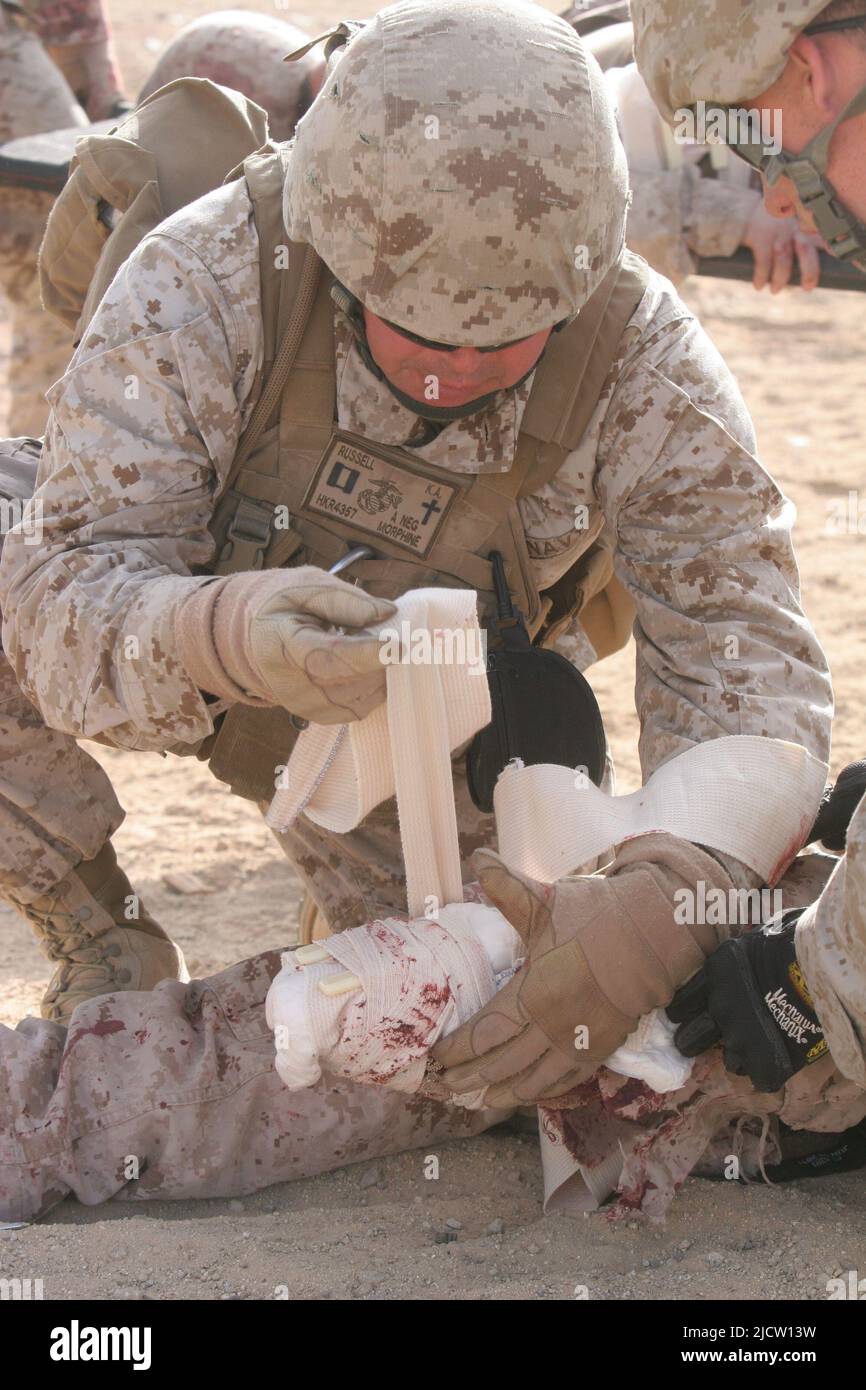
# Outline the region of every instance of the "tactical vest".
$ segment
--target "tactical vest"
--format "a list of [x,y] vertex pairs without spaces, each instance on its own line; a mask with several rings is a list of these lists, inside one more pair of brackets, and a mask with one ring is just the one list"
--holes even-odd
[[[393,599],[414,586],[465,586],[478,591],[480,620],[484,625],[494,611],[490,552],[503,554],[509,586],[535,641],[548,644],[577,615],[600,658],[625,644],[630,634],[634,607],[613,576],[610,552],[596,543],[605,520],[594,502],[570,570],[544,593],[535,584],[517,502],[551,480],[583,436],[612,366],[624,330],[645,291],[649,272],[644,262],[627,252],[571,324],[552,337],[535,372],[511,470],[497,474],[460,474],[428,463],[405,448],[394,448],[336,428],[333,274],[319,261],[313,267],[315,290],[310,292],[312,248],[290,243],[287,269],[277,269],[286,240],[282,217],[284,167],[279,152],[264,148],[244,161],[242,170],[254,208],[260,248],[264,361],[253,390],[262,394],[211,520],[217,555],[209,570],[221,574],[272,566],[310,564],[326,570],[355,546],[370,545],[377,558],[357,560],[350,573],[368,593]],[[236,793],[259,801],[271,798],[276,767],[284,763],[297,735],[286,711],[234,706],[198,753]],[[298,350],[281,391],[274,393],[275,365],[300,299],[304,274],[310,301]]]

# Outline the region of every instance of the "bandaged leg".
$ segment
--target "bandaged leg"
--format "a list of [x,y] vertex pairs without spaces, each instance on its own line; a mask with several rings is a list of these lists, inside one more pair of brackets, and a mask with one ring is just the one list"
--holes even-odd
[[292,1095],[273,1069],[273,1037],[265,1021],[264,997],[280,964],[277,951],[249,958],[209,978],[186,984],[167,980],[152,991],[107,995],[78,1006],[67,1034],[59,1024],[29,1017],[15,1030],[0,1027],[0,1221],[28,1220],[47,1211],[70,1192],[87,1205],[118,1197],[130,1201],[239,1196],[268,1186],[389,1154],[479,1133],[502,1120],[502,1112],[471,1112],[432,1100],[335,1080]]
[[435,1042],[467,1020],[492,997],[498,987],[511,973],[524,948],[516,932],[496,909],[478,902],[444,906],[435,920],[401,921],[393,917],[343,932],[320,943],[284,953],[283,966],[267,997],[267,1019],[275,1034],[277,1071],[290,1090],[302,1089],[317,1082],[323,1073],[409,1092],[417,1091],[424,1074],[427,1054]]

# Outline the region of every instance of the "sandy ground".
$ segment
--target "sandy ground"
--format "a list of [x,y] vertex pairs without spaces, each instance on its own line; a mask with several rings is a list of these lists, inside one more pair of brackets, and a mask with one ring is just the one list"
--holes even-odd
[[[610,1228],[602,1217],[574,1220],[542,1216],[539,1166],[532,1136],[501,1130],[441,1148],[439,1181],[425,1180],[422,1151],[275,1188],[237,1202],[114,1204],[92,1211],[67,1202],[42,1226],[0,1233],[0,1277],[43,1278],[45,1298],[571,1298],[582,1285],[591,1299],[826,1298],[826,1281],[838,1271],[866,1270],[866,1185],[861,1174],[777,1188],[689,1181],[663,1229]],[[862,298],[828,293],[758,297],[747,286],[692,282],[685,292],[738,377],[756,422],[763,461],[798,505],[798,546],[805,604],[831,659],[839,708],[834,737],[833,769],[866,752],[861,704],[866,686],[866,600],[863,589],[866,524],[866,454],[862,434]],[[123,863],[151,909],[182,945],[193,973],[208,973],[253,952],[292,940],[300,888],[252,808],[227,794],[195,761],[95,751],[113,778],[129,816],[116,841]],[[140,85],[160,47],[183,22],[214,7],[199,0],[176,13],[129,0],[111,0],[119,50],[131,89]],[[11,1024],[37,1007],[47,969],[20,920],[0,909],[0,1019]],[[601,665],[592,677],[611,734],[622,790],[637,784],[632,648]],[[18,433],[41,428],[41,407],[12,401],[6,384],[11,350],[8,325],[0,322],[0,431],[6,433],[13,403]],[[47,385],[58,354],[34,326],[28,354],[29,370]],[[313,34],[345,7],[326,2],[305,12],[276,10]],[[178,894],[168,885],[171,873],[189,869],[208,884],[208,893]],[[835,517],[848,506],[848,530],[840,532]]]

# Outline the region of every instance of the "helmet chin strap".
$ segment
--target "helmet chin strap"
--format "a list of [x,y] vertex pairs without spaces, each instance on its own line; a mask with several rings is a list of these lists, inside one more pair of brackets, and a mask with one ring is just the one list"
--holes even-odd
[[809,142],[799,155],[788,154],[784,150],[769,161],[764,175],[771,186],[783,176],[791,180],[803,205],[811,215],[819,232],[836,258],[850,262],[866,274],[866,225],[845,207],[826,175],[830,142],[838,126],[846,119],[866,112],[866,85],[853,97],[834,120]]
[[[448,407],[436,406],[426,401],[420,401],[404,392],[394,385],[377,364],[370,350],[363,315],[360,311],[360,302],[336,280],[331,290],[331,296],[337,306],[346,316],[350,325],[361,357],[365,365],[377,379],[383,383],[400,404],[421,418],[443,424],[473,415],[492,405],[501,393],[501,389],[494,390],[458,406]],[[543,355],[543,351],[522,377],[508,388],[512,390],[519,386],[531,375]]]
[[[397,400],[416,415],[428,420],[445,423],[467,417],[485,409],[493,403],[501,393],[501,388],[471,400],[459,406],[449,407],[434,406],[427,402],[420,402],[399,389],[380,371],[379,376]],[[536,369],[536,361],[521,378],[507,389],[513,390],[523,382]],[[359,343],[363,355],[363,349]]]

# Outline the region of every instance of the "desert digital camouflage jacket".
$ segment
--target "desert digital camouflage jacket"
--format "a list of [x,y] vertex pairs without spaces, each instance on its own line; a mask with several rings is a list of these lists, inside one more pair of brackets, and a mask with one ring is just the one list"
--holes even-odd
[[[4,645],[25,691],[54,728],[132,748],[161,750],[181,742],[194,744],[211,732],[213,711],[177,659],[175,609],[193,585],[209,581],[190,571],[214,559],[208,519],[252,407],[262,345],[257,235],[246,187],[239,179],[179,211],[143,240],[113,282],[62,379],[48,393],[51,410],[37,496],[44,524],[44,543],[35,547],[13,531],[7,538],[0,569]],[[654,276],[622,339],[619,358],[580,446],[544,490],[519,502],[530,554],[541,587],[563,574],[576,539],[576,516],[589,499],[601,507],[616,572],[636,602],[637,701],[644,775],[696,742],[728,734],[757,734],[800,742],[821,760],[828,757],[832,696],[825,658],[800,605],[791,537],[793,508],[756,459],[753,427],[733,378],[702,329],[664,280]],[[508,467],[531,382],[502,396],[486,418],[452,422],[418,454],[435,464],[470,472]],[[388,444],[404,443],[418,422],[367,372],[347,334],[337,332],[338,423]],[[589,665],[593,655],[577,623],[558,644],[578,665]]]

